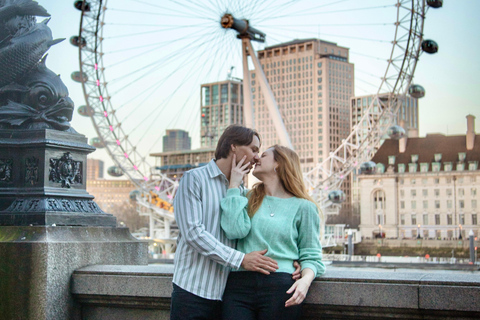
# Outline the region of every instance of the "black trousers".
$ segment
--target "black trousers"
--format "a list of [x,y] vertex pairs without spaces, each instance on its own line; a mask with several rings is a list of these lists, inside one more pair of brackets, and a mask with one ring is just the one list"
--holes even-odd
[[254,319],[261,320],[279,320],[283,319],[288,320],[300,319],[301,315],[301,305],[285,308],[285,302],[293,295],[285,293],[295,281],[291,278],[291,274],[279,272],[266,275],[260,273],[248,272],[231,272],[229,276],[225,292],[223,298],[222,315],[222,319],[227,320],[250,320]]
[[222,304],[220,300],[211,300],[200,297],[185,290],[179,287],[175,284],[173,284],[173,290],[171,300],[171,307],[170,320],[217,320],[221,319],[221,306]]

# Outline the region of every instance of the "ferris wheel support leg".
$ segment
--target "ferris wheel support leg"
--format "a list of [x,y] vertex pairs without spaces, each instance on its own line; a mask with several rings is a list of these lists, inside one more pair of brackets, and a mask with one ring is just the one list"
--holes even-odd
[[282,119],[276,102],[272,91],[268,83],[265,75],[254,50],[249,39],[247,38],[243,38],[242,43],[246,42],[250,51],[249,53],[251,57],[257,72],[258,80],[260,84],[263,96],[264,96],[267,107],[269,111],[277,133],[280,139],[281,144],[292,149],[293,151],[293,146],[290,140],[289,136]]
[[248,39],[244,38],[242,41],[243,78],[243,88],[244,106],[243,111],[244,109],[244,122],[246,127],[254,129],[255,125],[253,117],[253,105],[250,76],[248,65],[248,57],[249,53],[248,50],[252,49]]
[[[168,219],[164,219],[164,237],[167,238],[172,238],[170,230],[170,222]],[[170,243],[166,243],[165,246],[165,254],[170,254],[171,252],[172,246]]]

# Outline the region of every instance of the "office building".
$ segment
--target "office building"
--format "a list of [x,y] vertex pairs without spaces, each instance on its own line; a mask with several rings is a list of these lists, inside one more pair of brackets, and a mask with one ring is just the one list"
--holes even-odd
[[101,160],[95,159],[91,159],[87,158],[87,181],[101,179],[103,179],[104,175],[104,162]]
[[211,147],[215,148],[219,138],[225,129],[232,124],[244,125],[243,114],[243,86],[240,80],[227,80],[201,85],[201,147]]
[[163,138],[163,152],[175,151],[186,150],[191,150],[191,139],[187,131],[176,129],[172,129],[170,130],[166,130],[166,134]]
[[[348,135],[351,129],[350,104],[350,99],[354,94],[354,65],[349,62],[349,49],[339,46],[335,43],[316,39],[303,39],[288,42],[266,48],[258,52],[258,57],[274,95],[281,115],[293,146],[300,156],[303,171],[307,173],[328,157],[329,153],[334,151]],[[259,85],[256,71],[252,70],[250,75],[251,79],[255,129],[259,131],[263,139],[262,146],[269,146],[280,142],[271,118]],[[346,204],[350,202],[350,180],[346,180],[342,186],[347,198]]]

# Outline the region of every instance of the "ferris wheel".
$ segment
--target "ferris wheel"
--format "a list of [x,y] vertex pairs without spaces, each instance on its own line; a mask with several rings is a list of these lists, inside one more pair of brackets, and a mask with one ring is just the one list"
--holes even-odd
[[[79,48],[80,70],[72,74],[72,78],[82,84],[86,103],[77,110],[81,115],[90,116],[98,136],[90,141],[93,145],[106,151],[116,165],[108,170],[114,176],[125,175],[143,191],[144,197],[138,197],[140,203],[156,212],[150,215],[151,226],[157,223],[165,238],[172,238],[173,214],[169,208],[152,205],[152,197],[161,202],[170,202],[179,183],[162,174],[149,158],[149,154],[159,151],[160,142],[166,129],[177,128],[188,129],[194,140],[200,137],[200,84],[224,80],[227,74],[240,78],[251,65],[245,67],[242,46],[242,30],[233,27],[235,21],[243,25],[244,40],[247,28],[253,32],[247,40],[253,40],[259,34],[262,41],[252,41],[249,45],[254,51],[294,39],[315,37],[339,43],[349,48],[356,67],[355,91],[376,96],[348,137],[316,168],[305,174],[305,179],[313,195],[322,206],[340,203],[344,196],[340,190],[341,183],[350,172],[361,165],[364,173],[373,172],[375,165],[368,162],[388,131],[393,138],[401,138],[404,133],[394,120],[403,95],[423,97],[425,90],[411,81],[421,52],[433,53],[438,50],[438,44],[423,37],[424,18],[429,7],[437,8],[442,6],[443,1],[407,0],[378,1],[368,0],[360,2],[351,0],[336,1],[282,0],[247,1],[227,0],[169,0],[160,2],[152,0],[91,0],[73,2],[81,13],[79,36],[71,37],[70,42]],[[221,21],[228,15],[232,18],[230,26]],[[249,91],[250,81],[244,81],[244,93]],[[380,99],[387,93],[391,95],[390,100]],[[361,132],[369,132],[366,137],[359,138]]]

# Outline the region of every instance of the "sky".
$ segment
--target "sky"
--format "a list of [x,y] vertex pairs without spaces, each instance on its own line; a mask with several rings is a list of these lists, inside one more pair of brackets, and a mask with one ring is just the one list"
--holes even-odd
[[[105,36],[112,52],[107,63],[111,68],[110,78],[114,99],[125,113],[125,125],[133,131],[139,145],[155,142],[148,152],[160,152],[160,139],[166,129],[178,128],[189,130],[194,148],[199,148],[199,105],[200,87],[194,84],[187,88],[189,81],[212,82],[225,77],[231,65],[223,62],[223,57],[239,57],[237,41],[225,38],[225,30],[215,30],[218,23],[215,18],[211,25],[200,28],[196,26],[203,22],[211,11],[218,16],[226,10],[237,10],[250,13],[252,23],[259,20],[258,28],[267,33],[267,46],[297,38],[319,37],[350,49],[350,61],[355,64],[355,91],[357,95],[374,94],[386,63],[364,56],[388,58],[394,28],[375,25],[365,26],[370,22],[388,22],[395,18],[393,8],[381,8],[386,4],[390,5],[396,1],[366,0],[361,2],[353,1],[297,1],[294,6],[276,9],[274,4],[291,2],[286,0],[272,1],[268,10],[258,2],[258,9],[253,6],[254,1],[250,1],[242,8],[232,0],[226,0],[223,8],[212,8],[223,1],[196,1],[206,6],[186,4],[183,11],[174,1],[132,0],[110,0],[107,5],[112,6],[111,13],[107,10],[106,21],[112,25]],[[423,86],[427,95],[419,101],[419,134],[424,137],[427,133],[441,133],[451,135],[466,134],[466,115],[471,114],[476,117],[476,131],[480,132],[480,63],[477,58],[480,51],[480,20],[477,16],[480,11],[480,0],[445,0],[442,9],[429,9],[426,16],[424,32],[425,38],[435,40],[439,46],[439,53],[432,55],[422,53],[416,68],[414,82]],[[79,32],[80,12],[73,7],[73,0],[38,0],[51,14],[50,26],[54,38],[67,38],[63,42],[52,47],[48,52],[47,67],[61,75],[77,108],[85,103],[81,86],[70,79],[70,73],[79,70],[79,58],[78,49],[70,44],[68,39]],[[158,68],[141,78],[134,75],[123,77],[121,72],[135,68],[122,61],[127,54],[121,50],[135,44],[139,47],[150,48],[157,40],[161,50],[141,55],[141,63],[147,63],[159,57],[164,61]],[[150,83],[157,81],[173,95],[160,95],[154,98],[155,103],[148,103],[155,109],[136,112],[130,109],[129,98],[140,93],[146,85],[142,81]],[[96,136],[91,120],[75,113],[71,124],[77,131],[91,138]],[[152,25],[163,26],[161,35],[157,35],[152,31],[146,39],[139,30],[138,20],[144,24],[143,30],[151,30]],[[98,150],[90,157],[102,159],[112,165],[104,150]],[[233,76],[242,77],[240,64],[235,64]],[[196,33],[199,39],[208,39],[210,34],[216,37],[210,42],[197,42]],[[182,45],[188,46],[187,57],[179,54]],[[217,61],[218,69],[207,68],[211,60]],[[180,15],[181,11],[192,14],[192,19]],[[178,108],[168,107],[167,102],[177,103]],[[121,81],[131,84],[128,91]],[[177,27],[174,31],[167,30],[165,26]],[[296,14],[300,20],[290,17],[290,13]],[[157,136],[153,136],[148,130],[156,131]],[[180,87],[174,83],[188,83]],[[266,16],[259,16],[262,9]],[[175,39],[185,39],[184,43]],[[122,33],[130,36],[121,37]]]

